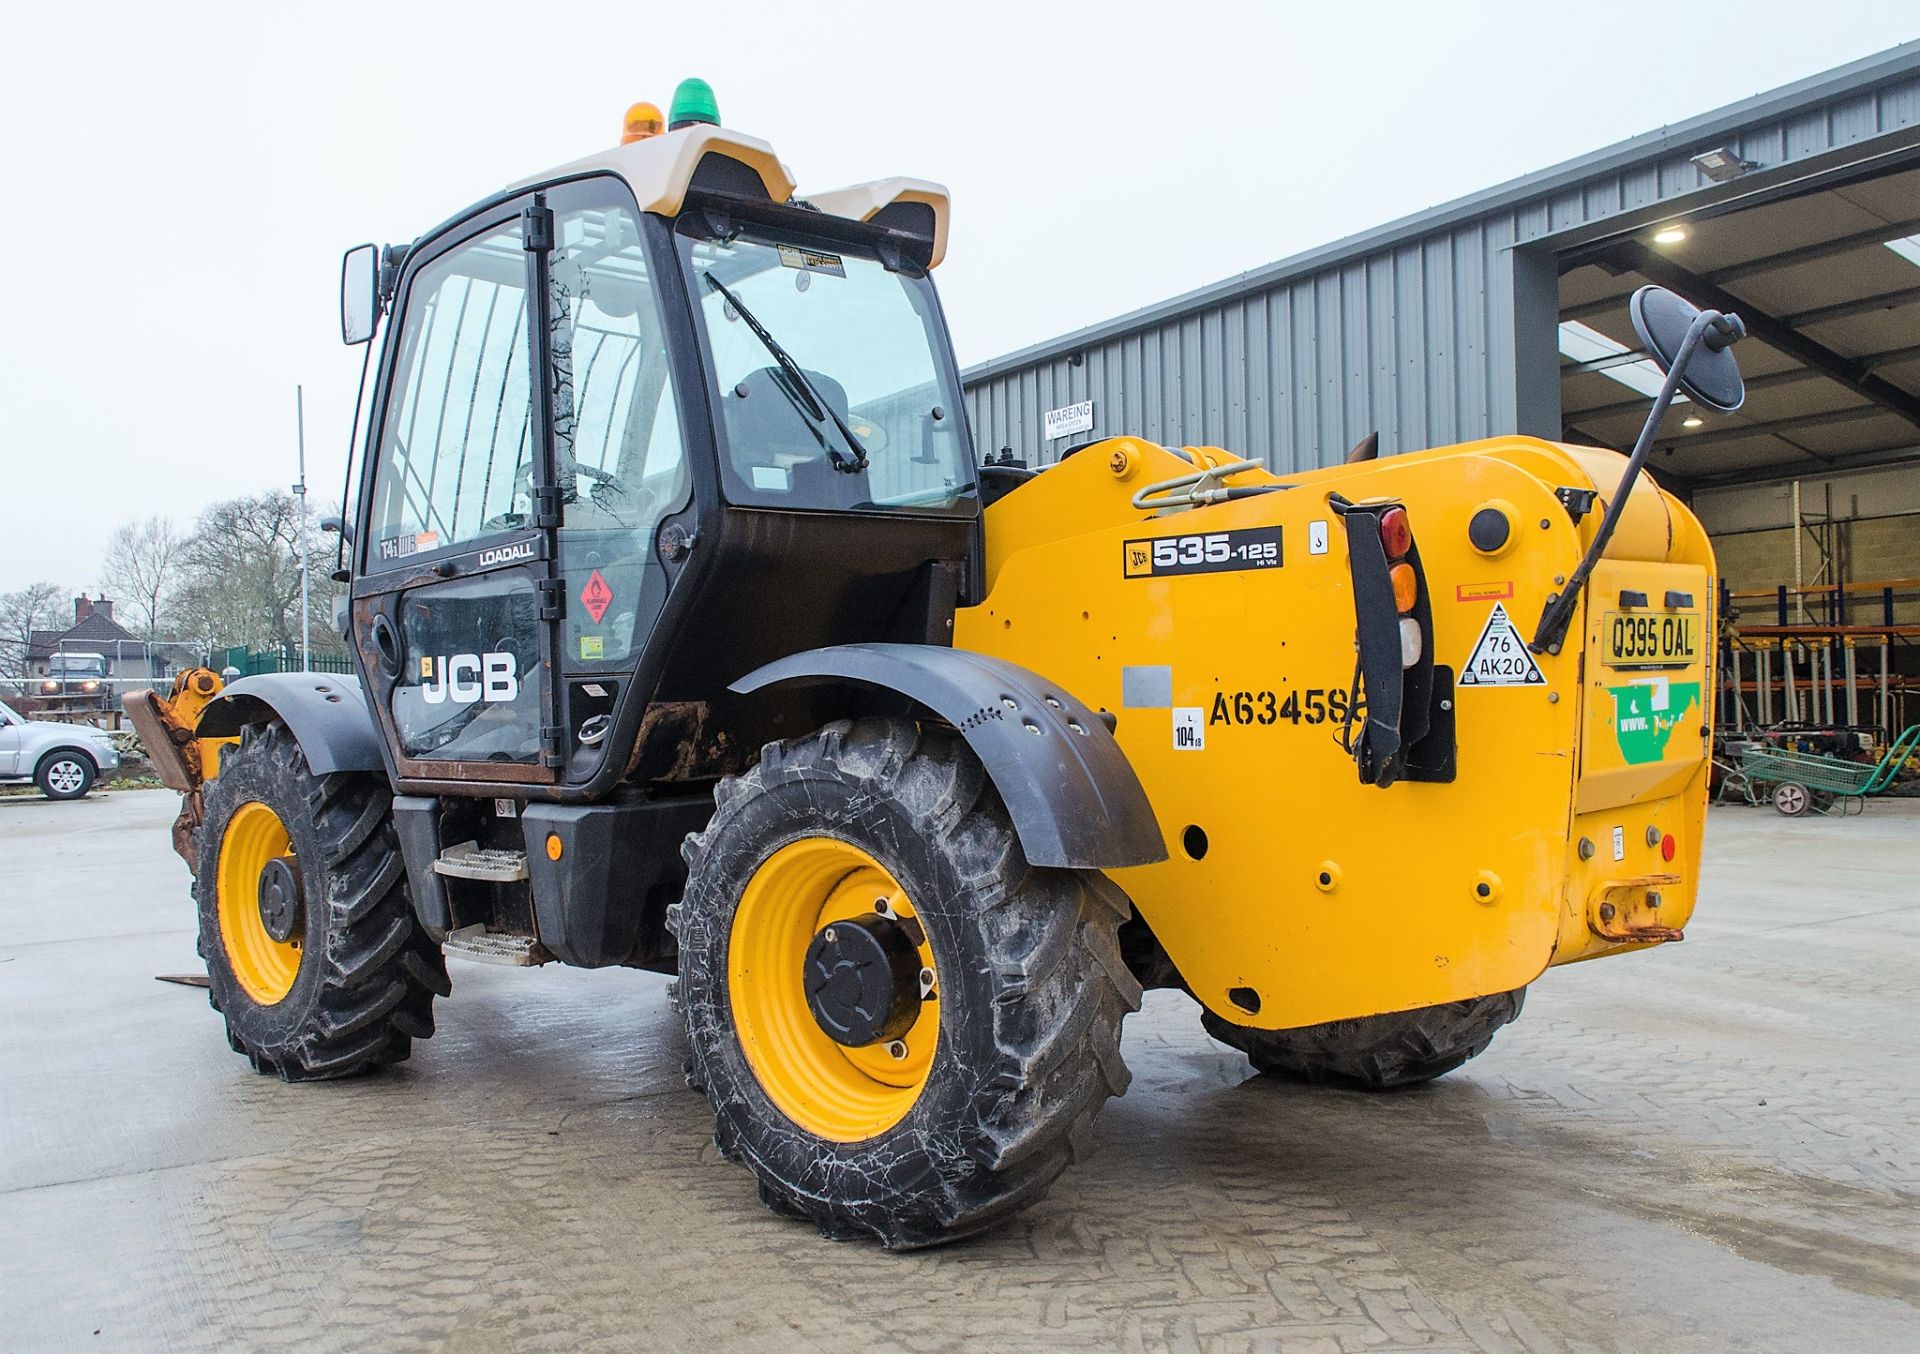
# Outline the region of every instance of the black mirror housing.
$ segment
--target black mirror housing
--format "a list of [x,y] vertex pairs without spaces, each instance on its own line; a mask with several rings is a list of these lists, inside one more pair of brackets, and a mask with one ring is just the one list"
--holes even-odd
[[341,276],[341,333],[344,344],[356,345],[370,341],[374,335],[382,310],[379,286],[380,273],[379,252],[374,244],[368,243],[348,250],[343,257]]

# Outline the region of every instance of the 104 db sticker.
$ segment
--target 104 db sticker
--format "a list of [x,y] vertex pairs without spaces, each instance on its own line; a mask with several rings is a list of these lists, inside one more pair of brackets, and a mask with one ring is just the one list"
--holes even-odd
[[1282,527],[1272,526],[1221,532],[1128,540],[1123,543],[1123,577],[1142,578],[1272,568],[1282,565]]

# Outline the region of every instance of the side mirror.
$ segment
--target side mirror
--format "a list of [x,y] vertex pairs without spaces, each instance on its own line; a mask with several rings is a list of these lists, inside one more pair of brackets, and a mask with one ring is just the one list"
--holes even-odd
[[378,289],[379,273],[378,249],[370,243],[348,250],[343,258],[341,274],[341,331],[344,344],[355,345],[371,341],[382,309]]
[[[1737,316],[1715,314],[1707,323],[1677,380],[1680,390],[1697,403],[1720,412],[1734,412],[1744,403],[1744,382],[1731,348],[1746,331]],[[1649,285],[1636,290],[1629,303],[1629,318],[1644,347],[1663,372],[1671,373],[1700,310],[1671,291]]]

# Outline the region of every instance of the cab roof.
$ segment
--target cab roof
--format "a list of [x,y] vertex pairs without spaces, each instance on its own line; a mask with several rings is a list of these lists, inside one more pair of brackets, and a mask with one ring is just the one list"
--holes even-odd
[[936,183],[905,177],[890,177],[798,197],[794,177],[767,142],[716,125],[697,124],[604,150],[511,185],[510,192],[584,174],[611,173],[627,182],[641,211],[673,216],[680,212],[698,176],[713,174],[733,191],[756,182],[768,200],[777,205],[805,205],[831,216],[871,223],[921,241],[927,268],[938,266],[945,254],[950,203],[946,188]]

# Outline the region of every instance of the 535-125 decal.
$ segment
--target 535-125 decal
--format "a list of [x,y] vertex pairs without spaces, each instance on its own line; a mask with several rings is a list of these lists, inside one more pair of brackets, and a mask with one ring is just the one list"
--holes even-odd
[[1130,540],[1123,543],[1123,576],[1129,579],[1272,568],[1282,565],[1282,527],[1271,526],[1202,534],[1176,535]]

